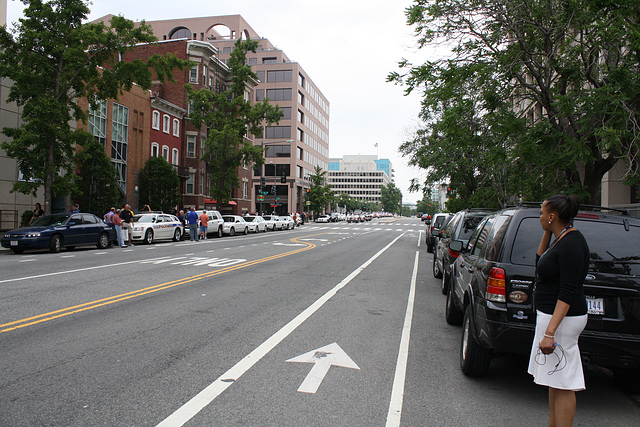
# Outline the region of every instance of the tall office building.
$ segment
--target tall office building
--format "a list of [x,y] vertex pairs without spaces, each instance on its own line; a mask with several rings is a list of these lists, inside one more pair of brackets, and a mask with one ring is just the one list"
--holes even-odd
[[393,182],[394,172],[391,162],[387,159],[380,159],[375,155],[351,155],[341,158],[330,159],[328,175],[328,184],[332,185],[332,190],[337,194],[347,194],[351,197],[367,202],[381,203],[381,187]]
[[253,211],[259,211],[261,204],[257,197],[260,190],[260,175],[264,173],[266,186],[262,211],[275,211],[279,214],[305,210],[305,189],[309,187],[309,176],[314,173],[316,166],[328,171],[329,135],[329,102],[298,62],[291,61],[282,50],[278,49],[267,39],[263,38],[239,15],[191,18],[157,21],[146,21],[160,41],[184,38],[209,43],[218,49],[219,58],[224,62],[228,60],[237,40],[250,38],[259,42],[257,53],[247,53],[247,62],[258,76],[259,83],[254,92],[256,103],[268,98],[270,103],[278,105],[283,113],[283,117],[278,124],[265,128],[263,135],[255,135],[254,144],[267,147],[264,168],[255,169],[252,180]]

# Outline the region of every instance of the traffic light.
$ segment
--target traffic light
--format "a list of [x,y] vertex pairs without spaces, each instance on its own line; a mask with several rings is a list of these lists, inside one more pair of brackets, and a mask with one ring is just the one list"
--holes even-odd
[[286,183],[286,175],[285,174],[281,175],[281,177],[280,182],[282,183]]
[[260,180],[260,186],[263,187],[266,185],[266,179],[265,177],[261,177]]

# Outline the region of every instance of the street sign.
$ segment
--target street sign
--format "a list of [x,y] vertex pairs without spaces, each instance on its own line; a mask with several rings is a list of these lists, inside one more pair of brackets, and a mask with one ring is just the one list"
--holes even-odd
[[275,200],[280,200],[280,197],[275,197]]
[[264,200],[264,196],[262,195],[258,195],[257,198],[258,201],[262,201]]
[[310,201],[306,201],[305,204],[306,205],[308,206],[312,203]]

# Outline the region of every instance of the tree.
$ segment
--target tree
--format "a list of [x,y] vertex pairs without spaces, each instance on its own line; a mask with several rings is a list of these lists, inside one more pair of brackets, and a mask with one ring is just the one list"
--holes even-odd
[[254,164],[260,167],[264,162],[264,153],[261,147],[253,145],[247,134],[263,135],[263,124],[268,125],[278,122],[283,114],[277,105],[271,106],[267,99],[260,103],[253,105],[245,97],[247,86],[251,81],[257,79],[256,75],[246,63],[246,55],[247,51],[256,52],[258,41],[250,40],[238,40],[228,62],[231,74],[231,85],[225,92],[217,94],[208,89],[196,91],[189,85],[185,85],[189,100],[193,106],[193,111],[189,116],[194,126],[199,127],[204,124],[209,130],[205,144],[205,150],[203,158],[211,168],[212,192],[220,210],[222,205],[231,199],[232,190],[240,185],[236,171],[243,164]]
[[17,128],[4,128],[2,132],[12,140],[1,144],[10,157],[17,159],[19,168],[23,175],[32,179],[14,184],[12,191],[35,194],[38,188],[44,183],[44,210],[49,215],[53,195],[68,195],[77,187],[74,181],[75,157],[75,146],[83,144],[87,139],[86,132],[71,130],[68,123],[86,119],[86,114],[76,103],[76,99],[86,97],[93,103],[100,99],[117,98],[119,91],[130,89],[135,82],[144,88],[150,88],[152,75],[149,67],[154,68],[156,79],[172,78],[172,68],[185,66],[186,62],[169,55],[165,58],[155,55],[146,61],[138,60],[128,63],[119,61],[119,54],[133,48],[136,43],[148,43],[156,40],[149,26],[131,21],[115,15],[108,26],[103,23],[82,23],[89,14],[88,2],[81,0],[22,0],[27,6],[17,26],[11,32],[5,27],[0,27],[0,76],[10,78],[13,83],[7,96],[8,102],[15,102],[22,110],[22,125]]
[[309,176],[310,184],[309,194],[310,208],[311,211],[318,213],[325,209],[333,199],[333,193],[331,189],[331,185],[326,185],[326,176],[327,172],[320,167],[316,165],[314,173]]
[[79,171],[82,178],[79,182],[79,187],[81,192],[80,203],[84,211],[93,213],[101,217],[112,207],[117,204],[119,197],[119,193],[117,185],[117,172],[108,156],[106,155],[104,146],[94,138],[90,136],[84,143],[81,150],[77,156],[78,166]]
[[386,185],[381,187],[381,202],[383,207],[386,212],[395,213],[401,213],[401,206],[402,194],[399,188],[394,185],[394,183],[390,183]]
[[[464,106],[463,102],[482,93],[485,100],[492,100],[485,88],[496,87],[494,104],[500,114],[475,108],[474,117],[483,119],[488,112],[492,114],[476,134],[468,125],[464,129],[467,142],[474,136],[498,135],[496,155],[489,164],[493,176],[477,178],[484,172],[476,165],[467,169],[476,175],[474,180],[460,182],[452,176],[452,185],[463,195],[465,190],[492,189],[495,194],[490,197],[512,199],[517,196],[562,190],[579,192],[586,199],[595,200],[603,175],[622,159],[627,166],[626,183],[639,182],[637,155],[640,149],[638,140],[640,101],[636,95],[640,86],[639,60],[640,42],[637,2],[630,0],[616,2],[593,0],[585,2],[575,0],[561,1],[514,0],[461,2],[457,0],[416,0],[407,10],[408,24],[415,26],[420,46],[439,44],[452,46],[451,57],[415,66],[404,60],[400,65],[410,70],[404,75],[391,73],[390,80],[408,84],[407,92],[425,87],[423,117],[432,127],[423,136],[422,143],[433,143],[434,131],[454,108]],[[435,108],[430,98],[434,91],[444,91],[447,87],[460,89],[460,96],[448,98],[456,102]],[[522,131],[513,133],[516,120],[503,109],[510,104],[511,112],[520,114]],[[490,85],[473,86],[483,74]],[[418,144],[404,151],[420,156]],[[446,131],[440,130],[445,139],[454,134],[448,125]],[[489,138],[479,143],[485,150],[491,147]],[[507,186],[509,182],[519,183],[520,190]],[[490,126],[498,124],[506,127],[496,130]],[[477,188],[463,188],[469,184]]]
[[142,206],[147,204],[153,209],[168,212],[179,203],[179,189],[180,181],[176,171],[173,166],[166,161],[163,157],[150,157],[141,171],[139,175],[140,184],[139,189],[139,204]]

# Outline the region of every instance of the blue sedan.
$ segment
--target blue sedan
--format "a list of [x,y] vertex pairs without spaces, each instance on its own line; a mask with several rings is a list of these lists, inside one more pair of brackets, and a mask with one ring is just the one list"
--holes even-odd
[[5,233],[1,240],[1,245],[6,248],[10,248],[14,253],[21,253],[26,249],[48,249],[52,252],[59,252],[64,247],[70,249],[82,245],[95,245],[100,249],[106,249],[116,238],[115,231],[100,218],[90,213],[67,213],[48,215],[40,218],[33,222],[30,226],[9,231]]

